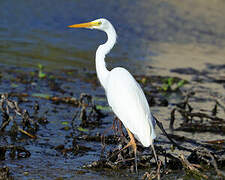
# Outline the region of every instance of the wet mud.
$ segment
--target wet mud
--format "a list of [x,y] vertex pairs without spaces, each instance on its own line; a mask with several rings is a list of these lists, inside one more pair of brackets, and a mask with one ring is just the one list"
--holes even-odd
[[[212,68],[222,75],[224,71],[224,66],[210,64],[203,72],[192,69],[172,69],[178,74],[190,74],[194,77],[192,81],[178,78],[180,76],[149,76],[139,75],[135,77],[143,88],[156,119],[156,128],[157,136],[155,147],[159,160],[157,165],[150,148],[144,148],[138,142],[138,175],[134,169],[134,155],[131,149],[120,150],[128,143],[129,139],[121,123],[114,115],[109,107],[95,74],[88,73],[79,78],[79,72],[69,71],[46,72],[39,69],[28,69],[12,67],[4,67],[0,77],[1,96],[0,103],[0,139],[1,143],[0,150],[0,171],[2,179],[18,179],[61,178],[65,179],[82,178],[100,178],[107,177],[108,179],[129,178],[152,179],[184,178],[189,179],[225,179],[225,140],[223,136],[225,132],[225,114],[224,93],[214,94],[203,82],[196,86],[196,82],[201,82],[201,78],[207,79],[210,83],[214,83],[224,90],[224,76],[212,76]],[[203,133],[211,133],[206,135]]]

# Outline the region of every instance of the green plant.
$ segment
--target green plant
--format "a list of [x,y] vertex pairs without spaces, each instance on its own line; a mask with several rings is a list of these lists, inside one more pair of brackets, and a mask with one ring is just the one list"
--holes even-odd
[[38,64],[39,71],[38,72],[38,77],[41,78],[45,78],[46,76],[46,75],[43,71],[44,68],[42,64]]
[[175,78],[171,77],[169,77],[169,78],[165,80],[161,88],[159,88],[163,91],[167,92],[172,91],[176,91],[180,89],[182,87],[187,83],[187,81],[182,79],[183,80],[176,81]]

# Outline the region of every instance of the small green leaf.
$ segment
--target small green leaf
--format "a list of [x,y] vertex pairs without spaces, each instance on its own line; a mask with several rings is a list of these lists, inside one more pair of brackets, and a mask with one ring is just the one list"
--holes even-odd
[[43,65],[39,63],[38,66],[39,69],[42,70],[43,70]]
[[46,76],[47,75],[40,70],[38,74],[38,77],[41,78],[45,78]]
[[93,99],[95,101],[100,101],[98,102],[102,101],[105,102],[106,100],[106,98],[104,97],[100,97],[94,96]]
[[163,84],[162,88],[160,88],[164,91],[167,91],[168,89],[168,85],[167,84]]
[[12,88],[17,88],[19,86],[17,84],[13,83],[11,85]]
[[66,127],[63,127],[63,130],[67,131],[71,129],[72,128],[68,126],[64,126]]
[[88,132],[90,130],[80,127],[77,128],[77,129],[82,132]]
[[175,78],[171,77],[169,78],[168,79],[168,85],[170,88],[173,84],[174,79]]
[[73,75],[73,72],[72,71],[68,71],[67,74],[69,75]]
[[66,121],[60,123],[63,125],[67,125],[70,124]]
[[23,176],[28,176],[29,174],[28,170],[27,172],[26,170],[23,174],[25,175]]
[[111,111],[111,108],[108,106],[106,106],[96,105],[96,109],[104,111]]
[[185,80],[180,80],[177,84],[177,88],[179,88],[183,86],[186,82]]
[[46,99],[50,99],[51,96],[48,94],[37,93],[33,93],[32,95],[33,97],[37,97]]
[[147,80],[144,76],[141,80],[142,84],[146,84]]

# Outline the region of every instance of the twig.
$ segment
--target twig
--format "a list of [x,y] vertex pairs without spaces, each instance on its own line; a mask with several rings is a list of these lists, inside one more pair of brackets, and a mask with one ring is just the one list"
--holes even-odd
[[157,167],[156,176],[157,174],[157,179],[160,180],[160,171],[162,163],[162,161],[161,160],[157,161],[159,162]]
[[209,177],[203,174],[196,168],[195,168],[193,164],[189,163],[189,161],[185,158],[183,154],[182,153],[179,157],[179,158],[181,161],[183,165],[186,169],[192,173],[201,177],[205,179],[209,179],[207,178]]
[[30,137],[34,139],[38,138],[34,135],[33,135],[22,129],[18,126],[18,130],[24,134],[25,134]]
[[224,178],[225,178],[225,173],[219,170],[217,164],[217,163],[214,157],[211,153],[210,151],[209,153],[208,153],[212,160],[212,165],[213,165],[218,176],[220,176]]

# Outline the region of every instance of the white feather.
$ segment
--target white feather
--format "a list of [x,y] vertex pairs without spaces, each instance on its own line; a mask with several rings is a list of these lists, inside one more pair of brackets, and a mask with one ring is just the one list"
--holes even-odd
[[144,94],[140,86],[133,77],[126,69],[119,67],[115,68],[109,72],[107,69],[105,63],[105,55],[110,52],[110,51],[116,42],[117,35],[115,30],[109,21],[105,19],[98,19],[93,22],[100,21],[101,26],[92,27],[92,28],[101,30],[107,33],[108,39],[106,43],[99,46],[96,53],[96,65],[97,75],[100,81],[106,92],[108,102],[114,112],[117,116],[123,123],[125,127],[129,129],[140,142],[146,147],[150,146],[153,142],[156,136],[154,131],[154,127],[155,123],[150,111],[148,103]]
[[152,144],[152,140],[156,137],[154,132],[153,121],[147,100],[140,86],[133,77],[127,70],[123,68],[118,67],[112,70],[111,70],[107,78],[106,93],[109,105],[113,108],[112,109],[117,116],[123,123],[125,127],[129,129],[140,142],[146,147],[150,146]]

